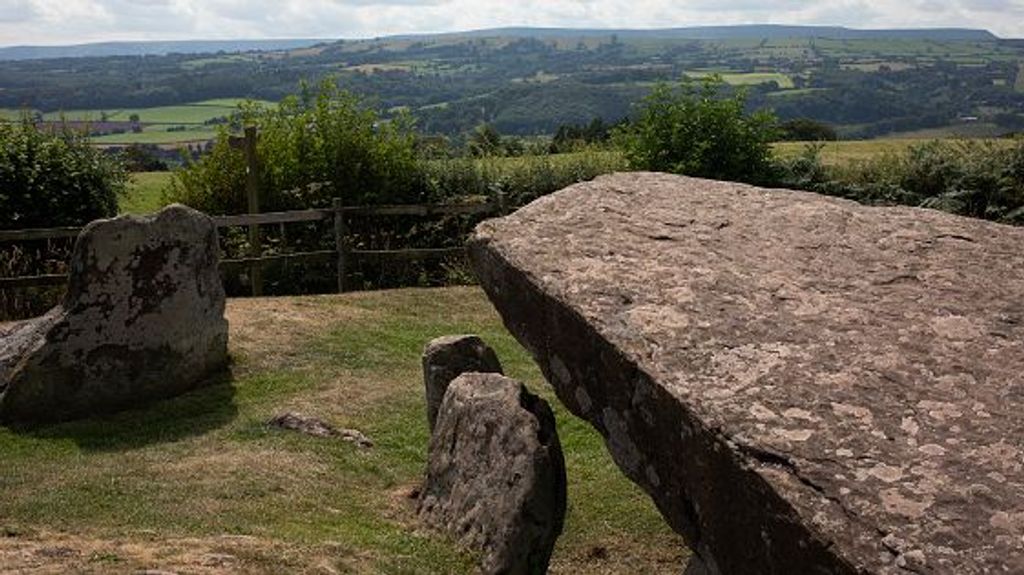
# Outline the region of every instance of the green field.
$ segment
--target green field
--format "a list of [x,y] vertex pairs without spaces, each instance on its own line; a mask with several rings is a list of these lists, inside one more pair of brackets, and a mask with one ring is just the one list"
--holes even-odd
[[793,79],[784,74],[776,72],[740,73],[725,71],[701,70],[691,70],[685,72],[685,75],[697,79],[702,79],[716,74],[721,76],[723,80],[727,83],[734,86],[747,86],[763,84],[771,82],[777,82],[780,88],[786,89],[790,89],[794,87]]
[[141,133],[128,132],[120,134],[111,134],[89,138],[91,142],[101,145],[152,144],[175,144],[191,142],[203,142],[214,139],[217,133],[214,128],[203,126],[194,126],[182,131],[168,131],[165,126],[146,126]]
[[[150,568],[185,573],[471,573],[473,559],[417,521],[412,493],[423,477],[428,440],[420,357],[424,343],[443,334],[477,333],[494,346],[506,371],[552,402],[566,459],[569,507],[564,531],[555,552],[551,573],[680,573],[688,553],[645,495],[625,478],[611,460],[599,434],[560,406],[529,356],[503,328],[501,321],[478,287],[346,294],[342,296],[231,300],[228,304],[232,374],[213,386],[139,410],[22,433],[0,428],[0,486],[0,566],[13,572],[64,573],[133,573]],[[285,411],[296,411],[366,433],[375,446],[362,451],[341,440],[326,440],[268,428],[264,422]]]
[[[43,114],[45,120],[58,121],[62,118],[74,121],[101,121],[104,117],[110,121],[130,121],[132,114],[138,114],[140,123],[177,125],[200,124],[212,119],[229,116],[238,110],[238,105],[247,100],[243,99],[214,99],[186,104],[145,108],[128,108],[104,110],[96,109],[57,111]],[[270,102],[261,102],[267,105],[275,105]]]
[[[888,153],[901,153],[914,144],[920,144],[927,140],[903,139],[881,139],[877,140],[824,142],[820,155],[823,163],[827,165],[840,165],[848,163],[869,160]],[[780,158],[795,157],[805,150],[808,145],[817,145],[810,142],[781,142],[773,144],[773,149]]]
[[1014,86],[1016,91],[1020,92],[1024,92],[1024,63],[1019,63],[1019,69]]
[[[820,156],[823,163],[830,166],[839,166],[876,159],[887,154],[899,154],[904,152],[912,146],[919,145],[938,139],[957,140],[956,138],[928,136],[914,138],[908,137],[853,141],[841,141],[820,143],[808,142],[779,142],[772,145],[774,153],[780,158],[791,158],[797,156],[810,145],[822,145]],[[1004,145],[1008,147],[1014,145],[1014,140],[1008,139],[976,138],[976,140],[994,141],[999,145]]]
[[[102,145],[153,144],[170,144],[207,141],[216,137],[216,126],[205,122],[219,118],[228,117],[238,110],[238,105],[247,100],[230,98],[226,99],[214,99],[180,105],[147,108],[99,109],[85,109],[50,112],[42,115],[44,120],[54,122],[62,119],[79,122],[129,122],[132,115],[137,114],[142,125],[142,133],[129,132],[96,136],[91,139],[94,143]],[[0,120],[18,120],[26,111],[3,107],[0,111]],[[257,101],[265,106],[275,106],[271,101]],[[184,130],[167,131],[173,127],[184,127]]]
[[159,210],[163,205],[162,191],[171,180],[172,172],[139,172],[131,174],[131,181],[125,195],[119,198],[119,213],[130,214],[145,214]]
[[24,116],[25,110],[14,109],[8,108],[0,108],[0,120],[13,121],[19,120]]

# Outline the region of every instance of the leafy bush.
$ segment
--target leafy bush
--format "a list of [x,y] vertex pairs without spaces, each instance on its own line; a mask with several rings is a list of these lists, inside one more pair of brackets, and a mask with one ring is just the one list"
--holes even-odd
[[960,141],[934,141],[911,146],[902,154],[889,153],[870,160],[842,166],[828,167],[822,164],[819,156],[820,146],[809,146],[801,156],[779,162],[780,185],[844,197],[868,204],[921,206],[966,216],[995,220],[1019,225],[1024,224],[1024,138],[1015,142],[966,140]]
[[470,196],[485,197],[495,201],[501,195],[509,207],[518,207],[544,195],[552,193],[575,183],[590,180],[600,175],[627,169],[627,164],[622,154],[616,151],[589,151],[566,154],[478,159],[462,158],[424,162],[422,167],[426,197],[433,201],[445,201],[451,197]]
[[[348,205],[413,201],[417,199],[417,166],[411,122],[404,115],[384,122],[357,97],[338,89],[333,83],[325,82],[315,94],[306,89],[301,96],[290,96],[273,108],[254,103],[245,104],[242,115],[245,123],[256,126],[259,134],[257,153],[260,158],[261,206],[265,211],[295,209],[329,205],[333,196],[341,197]],[[231,147],[227,131],[222,129],[211,152],[177,172],[167,198],[210,213],[239,213],[246,211],[245,176],[246,167],[243,150]]]
[[633,122],[619,132],[619,142],[631,167],[635,169],[667,172],[723,180],[766,183],[774,179],[770,144],[774,136],[775,117],[767,112],[746,113],[745,96],[741,91],[728,98],[722,95],[725,85],[720,77],[714,76],[703,80],[699,86],[689,79],[674,88],[662,83],[644,100]]
[[807,118],[797,118],[781,123],[778,127],[778,138],[782,141],[834,141],[838,139],[838,135],[835,129],[823,122]]
[[124,191],[129,177],[120,162],[89,146],[83,136],[69,128],[52,132],[40,130],[27,117],[18,122],[0,123],[0,229],[10,229],[82,225],[92,220],[117,214],[117,196]]

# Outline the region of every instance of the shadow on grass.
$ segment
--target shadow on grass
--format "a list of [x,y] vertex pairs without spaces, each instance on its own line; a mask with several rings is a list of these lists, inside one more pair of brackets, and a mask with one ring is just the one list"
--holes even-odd
[[224,426],[234,420],[239,410],[235,402],[236,389],[232,372],[228,369],[208,379],[202,387],[177,397],[159,401],[140,407],[108,415],[62,423],[31,430],[13,430],[17,433],[40,439],[70,439],[85,451],[127,451],[153,444],[173,442],[204,434]]

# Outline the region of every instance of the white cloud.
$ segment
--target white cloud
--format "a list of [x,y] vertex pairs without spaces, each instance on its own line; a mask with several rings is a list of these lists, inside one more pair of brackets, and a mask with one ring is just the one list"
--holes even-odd
[[514,2],[503,0],[35,0],[0,0],[0,45],[23,44],[64,44],[101,40],[320,37],[371,37],[391,34],[474,29],[501,26],[618,27],[663,27],[749,23],[785,23],[839,25],[868,28],[949,26],[986,28],[1006,37],[1024,37],[1024,0],[782,0],[775,2],[757,0],[529,0]]

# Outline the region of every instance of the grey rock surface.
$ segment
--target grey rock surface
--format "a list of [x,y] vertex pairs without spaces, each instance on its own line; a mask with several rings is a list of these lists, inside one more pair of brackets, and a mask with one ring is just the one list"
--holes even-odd
[[360,431],[352,429],[339,429],[322,419],[293,412],[288,412],[276,416],[268,421],[268,426],[286,430],[294,431],[317,438],[339,438],[363,449],[373,447],[373,441]]
[[566,505],[566,481],[564,461],[552,412],[545,401],[531,394],[521,383],[497,374],[467,373],[453,380],[444,398],[430,445],[426,478],[419,500],[419,515],[426,524],[446,530],[463,545],[481,554],[481,568],[485,573],[520,574],[538,574],[546,571],[555,543],[562,530]]
[[874,208],[812,194],[656,174],[626,174],[603,177],[540,199],[507,218],[481,223],[469,245],[470,258],[481,282],[511,332],[529,349],[566,406],[599,430],[619,467],[650,494],[664,516],[699,555],[708,573],[1024,573],[1024,230],[914,208]]
[[171,206],[150,217],[127,216],[90,223],[79,235],[71,258],[68,291],[61,305],[39,318],[5,327],[0,336],[0,421],[7,424],[33,425],[104,413],[182,393],[198,386],[227,365],[227,322],[224,317],[225,298],[218,271],[218,240],[213,219],[183,206]]
[[428,424],[432,433],[434,429],[438,410],[450,382],[463,373],[474,372],[503,374],[502,367],[494,351],[476,335],[453,335],[436,338],[426,345],[422,356]]

